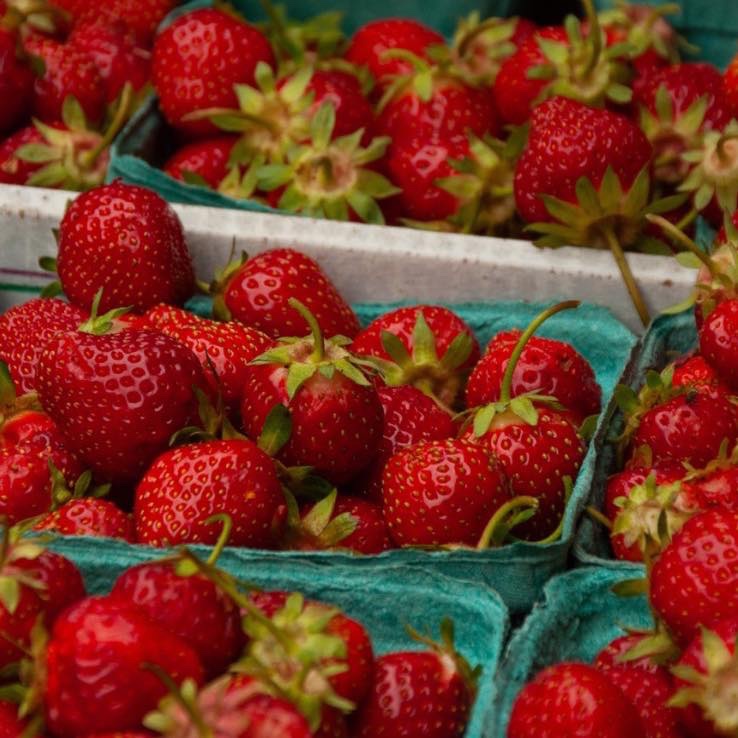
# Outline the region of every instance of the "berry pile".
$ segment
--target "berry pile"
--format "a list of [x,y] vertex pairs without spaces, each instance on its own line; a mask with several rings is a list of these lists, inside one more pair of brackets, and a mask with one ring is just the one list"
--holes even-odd
[[138,564],[120,573],[106,596],[87,596],[82,576],[72,561],[46,549],[38,537],[28,538],[18,528],[5,528],[0,557],[0,618],[3,636],[0,646],[0,726],[5,736],[52,736],[56,738],[111,735],[150,736],[219,735],[243,738],[365,738],[381,735],[461,738],[475,697],[479,669],[474,669],[455,651],[451,621],[442,622],[440,644],[413,632],[421,650],[376,654],[366,626],[330,604],[307,599],[297,592],[247,590],[211,560],[204,562],[185,549],[164,559]]
[[107,170],[110,144],[139,103],[150,90],[151,47],[157,26],[167,12],[176,5],[176,0],[113,0],[102,3],[85,0],[0,0],[0,151],[0,183],[84,190],[102,183]]
[[209,287],[216,319],[198,317],[180,307],[195,291],[194,273],[181,225],[174,211],[152,191],[116,182],[82,193],[69,207],[59,227],[56,270],[68,303],[54,297],[35,298],[0,315],[0,360],[8,367],[0,379],[0,512],[13,524],[30,519],[34,528],[68,534],[105,535],[157,546],[216,542],[219,528],[211,516],[225,514],[232,521],[231,545],[259,548],[342,549],[371,554],[402,546],[486,548],[515,539],[546,542],[558,537],[569,492],[585,456],[584,420],[600,412],[601,392],[590,364],[568,343],[532,335],[548,317],[579,303],[561,303],[541,313],[526,329],[497,333],[482,354],[470,327],[449,308],[427,305],[398,308],[361,327],[352,309],[313,259],[291,249],[278,249],[232,262]]

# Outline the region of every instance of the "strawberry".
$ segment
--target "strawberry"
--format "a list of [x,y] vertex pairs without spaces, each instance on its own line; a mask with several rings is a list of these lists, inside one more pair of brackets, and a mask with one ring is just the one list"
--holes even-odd
[[382,409],[376,391],[355,363],[355,357],[344,348],[349,339],[338,337],[326,341],[316,320],[300,302],[292,298],[288,301],[310,326],[311,335],[302,339],[286,339],[253,362],[244,383],[241,408],[242,424],[248,436],[257,438],[268,429],[277,412],[277,423],[283,426],[278,457],[289,466],[312,466],[317,474],[336,484],[348,481],[368,466],[375,456],[382,433]]
[[88,313],[59,299],[39,299],[30,300],[18,306],[12,307],[0,316],[0,359],[7,364],[18,392],[25,393],[35,390],[37,366],[44,348],[57,334],[67,331],[73,331],[89,317]]
[[203,180],[210,188],[217,189],[228,173],[228,166],[231,150],[238,139],[230,134],[206,139],[185,145],[172,155],[163,166],[163,170],[172,178],[191,184]]
[[[649,187],[648,167],[652,157],[652,147],[642,131],[629,119],[606,110],[595,109],[563,97],[555,97],[539,105],[532,114],[528,143],[516,165],[514,186],[516,206],[521,217],[529,223],[537,222],[534,229],[545,236],[539,240],[540,245],[555,246],[565,243],[608,248],[612,251],[642,321],[648,324],[648,310],[621,250],[638,243],[643,238],[644,214],[648,205]],[[669,211],[670,207],[662,200],[662,208]],[[582,130],[588,130],[588,136],[581,136]]]
[[420,305],[396,309],[377,318],[357,335],[352,345],[353,352],[360,356],[370,358],[382,372],[385,383],[391,386],[411,384],[435,396],[446,405],[453,406],[462,390],[466,376],[479,358],[479,347],[470,327],[451,310],[440,306]]
[[139,45],[134,35],[122,21],[117,19],[112,22],[102,22],[97,18],[89,18],[75,24],[67,42],[70,47],[80,50],[93,60],[102,78],[105,89],[105,101],[109,104],[116,102],[127,83],[131,84],[134,92],[141,92],[149,82],[151,61],[151,53],[145,48]]
[[237,322],[223,323],[201,318],[179,308],[166,305],[159,305],[148,310],[142,317],[146,326],[161,332],[189,348],[199,359],[214,397],[219,391],[227,408],[237,414],[243,385],[249,372],[248,363],[273,345],[273,341],[258,330]]
[[356,490],[381,506],[382,499],[382,473],[385,465],[391,456],[402,448],[424,441],[449,439],[455,436],[457,431],[456,425],[451,415],[434,400],[416,388],[409,385],[403,385],[396,387],[379,387],[377,393],[384,412],[383,436],[379,443],[376,459],[362,477],[356,481]]
[[60,429],[68,446],[96,475],[121,483],[135,481],[152,460],[165,449],[173,433],[186,425],[195,417],[197,405],[195,388],[206,386],[199,362],[193,353],[172,338],[152,331],[129,331],[99,335],[92,333],[107,328],[104,317],[96,320],[86,329],[94,332],[70,332],[60,335],[46,346],[39,362],[38,391],[42,405]]
[[673,707],[677,707],[681,722],[689,736],[696,738],[712,738],[716,736],[726,736],[738,730],[738,719],[731,697],[732,690],[731,685],[738,674],[738,657],[735,653],[735,646],[738,635],[738,619],[733,615],[707,628],[703,627],[685,649],[672,671],[676,677],[677,691],[670,703]]
[[618,638],[597,655],[594,665],[599,671],[606,675],[612,684],[620,689],[631,704],[636,708],[644,727],[643,738],[687,738],[680,728],[677,711],[666,706],[674,691],[673,680],[668,670],[663,666],[657,665],[647,658],[625,662],[621,660],[629,651],[640,643],[641,638],[635,634]]
[[512,382],[517,363],[515,358],[522,354],[529,338],[550,317],[560,311],[577,307],[580,303],[573,301],[552,306],[539,314],[519,337],[502,378],[499,401],[468,412],[468,422],[461,438],[485,446],[498,461],[501,469],[509,479],[512,495],[533,498],[537,501],[537,512],[530,521],[516,529],[516,535],[529,539],[543,539],[555,533],[563,518],[570,484],[574,482],[585,455],[586,447],[573,422],[554,398],[536,392],[512,396]]
[[158,546],[170,546],[179,543],[216,543],[219,529],[210,522],[211,515],[221,513],[229,515],[233,522],[231,545],[258,548],[273,548],[275,544],[273,529],[280,506],[285,503],[274,463],[265,452],[248,440],[213,440],[186,445],[167,451],[157,458],[140,480],[135,494],[134,517],[137,537],[140,542]]
[[692,166],[680,155],[700,144],[700,136],[704,131],[715,130],[722,131],[730,121],[732,116],[724,91],[723,80],[719,70],[708,63],[683,63],[660,68],[640,77],[634,87],[633,103],[639,107],[641,126],[654,147],[655,180],[678,186],[690,172]]
[[198,692],[193,682],[185,682],[177,694],[170,694],[163,698],[157,711],[146,716],[144,722],[165,737],[173,738],[202,730],[214,735],[225,735],[236,738],[314,738],[307,721],[291,703],[269,693],[269,687],[245,675],[230,675],[210,683]]
[[114,538],[132,543],[136,540],[132,518],[112,502],[107,500],[89,497],[85,498],[72,499],[46,515],[34,526],[35,530],[49,531],[66,536],[86,536]]
[[334,491],[318,503],[307,503],[300,506],[298,515],[289,520],[289,531],[284,543],[288,548],[302,550],[329,550],[333,549],[346,550],[364,554],[379,554],[393,547],[390,539],[388,526],[384,518],[381,506],[358,497],[339,495]]
[[35,80],[33,110],[35,116],[41,120],[52,124],[61,119],[64,100],[69,96],[73,96],[81,107],[89,121],[96,124],[102,122],[105,106],[105,85],[93,58],[80,48],[37,35],[27,38],[25,42],[26,51],[33,57],[38,57],[43,63],[44,72]]
[[5,184],[23,185],[28,183],[35,172],[42,168],[42,164],[38,162],[26,161],[18,156],[18,151],[30,144],[41,144],[44,140],[43,135],[34,124],[19,129],[0,143],[0,183]]
[[356,316],[318,264],[308,256],[292,249],[275,249],[230,265],[222,276],[222,283],[216,291],[214,309],[215,316],[223,320],[236,320],[256,328],[274,338],[304,334],[309,327],[303,317],[289,306],[288,301],[292,297],[307,304],[326,336],[343,335],[352,338],[359,332],[359,325]]
[[733,117],[738,116],[738,53],[727,67],[724,73],[724,92],[731,109]]
[[0,514],[11,526],[27,519],[47,512],[51,505],[51,483],[48,464],[41,456],[7,448],[0,448]]
[[0,700],[0,735],[3,738],[21,738],[28,737],[33,738],[37,735],[36,731],[32,730],[29,725],[29,721],[19,716],[19,705],[5,700]]
[[608,676],[587,665],[571,662],[564,662],[544,669],[520,691],[514,703],[507,731],[507,738],[562,738],[575,735],[585,738],[634,738],[646,735],[639,714],[620,689],[611,682]]
[[17,40],[16,35],[2,28],[0,32],[0,97],[3,101],[3,107],[0,113],[0,137],[8,134],[24,123],[30,114],[32,102],[34,77],[29,67],[19,59],[17,51]]
[[[266,37],[257,29],[231,13],[211,8],[202,8],[179,17],[158,36],[154,44],[152,76],[162,112],[172,126],[189,134],[201,136],[214,133],[215,129],[207,120],[187,122],[187,115],[205,109],[234,107],[237,102],[233,87],[238,84],[254,84],[255,70],[260,61],[273,67],[276,59]],[[233,64],[233,59],[238,59],[238,64]]]
[[346,59],[357,66],[367,68],[380,85],[386,86],[395,75],[408,73],[413,67],[405,58],[393,58],[386,53],[395,50],[407,51],[421,58],[427,58],[427,52],[431,47],[444,44],[444,38],[435,31],[414,20],[394,18],[372,21],[358,29],[352,38],[345,54]]
[[478,546],[488,523],[499,509],[511,500],[509,483],[499,463],[483,446],[463,440],[424,441],[400,450],[386,462],[383,474],[383,497],[384,513],[393,539],[398,546],[411,545],[435,546],[452,545]]
[[60,224],[58,264],[59,277],[65,293],[73,304],[89,308],[97,291],[103,289],[101,304],[102,311],[126,306],[140,313],[162,301],[181,305],[194,291],[193,269],[180,220],[172,208],[158,195],[150,190],[116,181],[80,195],[67,210]]
[[[562,341],[533,336],[526,344],[518,360],[513,374],[511,390],[513,396],[533,392],[553,396],[579,419],[599,414],[601,405],[601,391],[591,366],[570,344]],[[474,407],[498,400],[500,396],[501,385],[507,364],[521,334],[519,329],[499,333],[491,340],[482,359],[476,364],[467,384],[465,398],[467,407]]]
[[314,71],[307,86],[307,92],[313,94],[314,98],[308,114],[313,117],[322,105],[327,102],[331,104],[335,111],[335,124],[332,134],[335,139],[362,129],[368,133],[373,130],[374,120],[374,113],[372,107],[363,92],[359,81],[355,75],[345,71],[328,69],[324,70],[319,69]]
[[[202,681],[202,667],[196,654],[185,642],[153,622],[129,604],[107,597],[91,597],[75,605],[58,618],[51,633],[43,661],[45,675],[42,685],[47,725],[54,734],[65,738],[99,732],[138,730],[144,715],[154,708],[167,688],[151,670],[153,666],[167,674],[177,684],[189,678],[198,683]],[[91,704],[96,706],[95,710],[88,709]]]
[[734,362],[738,359],[738,344],[734,337],[734,331],[738,325],[738,300],[732,299],[720,303],[710,314],[706,319],[699,332],[700,351],[704,358],[715,370],[720,378],[734,391],[738,391],[738,371]]
[[685,646],[697,635],[701,626],[711,628],[720,621],[733,615],[738,599],[738,513],[717,509],[703,512],[690,519],[674,537],[652,566],[650,581],[650,602],[655,613],[663,622],[679,645]]
[[443,66],[434,66],[417,59],[412,72],[395,80],[380,103],[375,129],[377,133],[394,139],[411,134],[416,137],[430,141],[455,137],[465,137],[469,131],[481,137],[485,135],[497,135],[500,131],[492,97],[489,90],[468,85]]
[[189,576],[180,576],[176,569],[177,562],[163,562],[145,563],[129,568],[118,577],[111,590],[111,596],[128,602],[146,614],[150,619],[187,643],[197,652],[207,677],[213,678],[225,672],[230,664],[236,660],[243,646],[244,638],[241,626],[239,611],[231,599],[217,588],[215,584],[200,574]]
[[367,699],[360,707],[355,718],[354,731],[355,738],[368,738],[379,735],[400,737],[421,736],[428,738],[460,738],[464,733],[475,690],[477,673],[453,648],[453,630],[450,621],[444,621],[441,627],[443,642],[438,645],[423,637],[421,641],[429,650],[417,652],[408,651],[385,654],[376,660],[371,691]]
[[704,387],[728,393],[728,388],[721,380],[712,365],[708,363],[702,355],[697,354],[685,357],[675,363],[672,380],[672,387],[688,387],[695,388]]
[[[75,29],[80,21],[91,18],[95,18],[109,26],[116,22],[122,23],[134,32],[142,45],[149,45],[160,23],[170,11],[177,6],[176,0],[108,0],[102,7],[93,0],[80,0],[76,15]],[[59,5],[75,4],[78,0],[55,0]]]

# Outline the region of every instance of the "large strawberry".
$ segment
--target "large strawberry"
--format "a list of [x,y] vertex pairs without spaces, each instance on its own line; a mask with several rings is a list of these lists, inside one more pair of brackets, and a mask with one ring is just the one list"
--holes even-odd
[[577,307],[579,303],[574,301],[561,303],[541,312],[518,338],[503,375],[498,401],[470,411],[471,419],[461,437],[486,447],[500,463],[501,468],[509,479],[513,496],[534,497],[538,503],[538,510],[531,520],[516,529],[516,535],[530,539],[543,539],[555,533],[563,517],[570,484],[576,479],[585,454],[586,447],[573,421],[555,398],[535,392],[518,395],[512,394],[512,383],[518,357],[522,354],[528,340],[543,322],[561,310]]
[[134,481],[155,457],[166,448],[172,434],[196,418],[197,404],[195,389],[204,387],[206,382],[200,364],[192,352],[172,338],[153,331],[128,331],[95,335],[107,327],[104,317],[94,321],[84,330],[61,334],[46,346],[39,363],[38,390],[42,405],[60,429],[69,447],[101,478],[122,483]]
[[189,348],[199,359],[215,397],[220,392],[227,408],[237,414],[245,378],[249,372],[248,363],[273,345],[273,340],[256,329],[235,321],[225,323],[201,318],[180,308],[161,304],[148,310],[143,317],[144,324],[173,338]]
[[30,113],[32,101],[34,77],[29,67],[19,59],[17,52],[17,39],[14,33],[0,28],[0,97],[3,101],[3,106],[0,115],[0,136],[4,136],[14,130],[25,121]]
[[649,166],[653,149],[638,126],[623,116],[604,110],[593,109],[581,103],[562,97],[555,97],[539,105],[532,114],[528,143],[516,166],[514,189],[518,212],[525,221],[536,224],[535,230],[545,235],[538,243],[548,246],[574,244],[611,250],[642,321],[646,324],[649,319],[647,307],[631,273],[622,250],[642,241],[643,214],[649,205]]
[[72,303],[89,309],[98,290],[103,289],[100,307],[103,312],[114,308],[129,307],[140,313],[162,301],[180,305],[194,292],[194,274],[181,223],[173,209],[159,195],[148,189],[115,181],[79,196],[68,209],[61,222],[59,236],[58,272],[62,287]]
[[45,653],[42,657],[41,684],[47,725],[54,734],[66,738],[98,732],[138,730],[143,718],[166,692],[166,687],[154,670],[158,669],[178,684],[189,678],[199,683],[203,679],[202,667],[196,654],[186,643],[161,626],[154,623],[130,604],[108,597],[93,597],[84,600],[66,611],[55,623]]
[[259,62],[274,65],[274,55],[267,39],[260,31],[229,12],[211,8],[202,8],[186,14],[177,19],[158,36],[155,42],[152,73],[161,108],[169,123],[187,133],[201,135],[215,132],[214,126],[206,120],[187,122],[185,116],[200,110],[214,108],[233,108],[237,103],[234,84],[253,84],[255,71]]
[[460,738],[464,733],[476,690],[477,670],[473,670],[465,659],[454,650],[451,621],[444,621],[441,627],[442,643],[436,644],[425,638],[421,639],[427,650],[416,652],[408,651],[385,654],[376,660],[371,692],[357,713],[354,724],[355,738],[370,738],[381,735],[401,737],[422,736],[429,738]]
[[[325,340],[315,317],[298,301],[292,298],[290,304],[310,326],[311,335],[302,339],[287,339],[254,361],[244,383],[241,408],[242,423],[247,435],[256,439],[271,425],[270,421],[278,412],[289,426],[285,431],[278,451],[280,459],[287,465],[310,466],[319,474],[336,484],[345,482],[356,476],[374,460],[382,433],[382,409],[376,391],[357,364],[354,356],[345,349],[348,338],[341,337]],[[280,412],[280,405],[287,409],[287,413]]]
[[308,305],[325,335],[329,337],[336,335],[355,336],[359,330],[359,323],[354,313],[329,278],[312,258],[292,249],[275,249],[231,264],[220,277],[215,297],[214,314],[221,320],[236,320],[259,329],[273,338],[302,335],[308,330],[308,323],[287,303],[291,297]]
[[45,345],[59,333],[76,330],[88,317],[88,313],[59,299],[49,299],[37,298],[11,308],[0,316],[0,360],[7,364],[12,378],[19,393],[27,393],[36,389],[36,378],[37,366]]
[[650,580],[650,601],[656,615],[661,619],[677,642],[684,647],[698,634],[700,627],[712,628],[720,621],[733,615],[738,601],[738,513],[717,509],[704,512],[690,519],[675,536],[653,565]]
[[[531,392],[536,392],[554,397],[581,420],[599,413],[601,404],[601,391],[591,366],[574,347],[563,341],[533,336],[526,344],[513,372],[511,391],[513,396]],[[499,400],[502,381],[508,362],[521,335],[520,330],[500,332],[491,340],[482,359],[476,364],[467,384],[465,399],[468,408]]]
[[412,70],[412,64],[399,55],[395,57],[387,53],[396,50],[406,51],[422,58],[427,58],[427,52],[431,47],[444,44],[444,39],[440,34],[417,21],[397,18],[391,18],[370,22],[359,28],[351,40],[345,55],[347,60],[358,66],[367,68],[380,85],[386,86],[397,74],[405,74]]
[[585,738],[637,738],[644,735],[644,727],[636,710],[617,686],[612,683],[606,675],[585,664],[564,662],[544,669],[519,692],[513,707],[507,731],[507,738],[562,738],[575,735]]
[[390,311],[371,322],[354,340],[351,348],[356,354],[371,359],[381,371],[386,384],[393,386],[410,384],[436,397],[446,405],[453,406],[462,390],[467,375],[479,358],[479,347],[471,329],[460,317],[447,308],[439,306],[419,305]]
[[247,439],[209,441],[185,445],[168,451],[157,458],[141,479],[135,493],[134,516],[138,541],[159,546],[168,546],[178,543],[216,543],[219,531],[210,518],[216,514],[228,514],[233,525],[230,541],[231,545],[273,549],[275,545],[275,527],[284,499],[274,463],[268,455]]

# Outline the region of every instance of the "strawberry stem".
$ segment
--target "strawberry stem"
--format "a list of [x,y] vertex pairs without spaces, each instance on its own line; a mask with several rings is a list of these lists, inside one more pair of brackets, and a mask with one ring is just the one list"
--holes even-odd
[[222,530],[214,547],[210,555],[207,559],[207,563],[210,567],[215,565],[220,555],[228,543],[232,530],[233,525],[232,518],[228,515],[224,513],[220,513],[209,517],[204,524],[214,524],[220,521],[223,525]]
[[582,5],[589,24],[589,37],[592,41],[592,52],[589,58],[583,75],[584,79],[587,79],[599,60],[602,52],[602,34],[598,16],[593,4],[592,0],[582,0]]
[[604,526],[608,530],[612,530],[612,523],[602,512],[591,506],[588,506],[586,509],[587,514],[594,520]]
[[89,151],[83,153],[80,157],[80,162],[84,168],[89,168],[93,166],[102,152],[111,144],[128,118],[133,101],[134,93],[131,83],[127,82],[122,90],[121,99],[111,124],[97,145]]
[[548,308],[537,315],[531,322],[521,335],[512,352],[508,361],[502,381],[500,396],[500,403],[509,403],[511,399],[511,392],[513,375],[518,362],[528,341],[543,323],[556,314],[565,310],[577,308],[581,303],[576,300],[570,300],[559,303]]
[[717,278],[718,273],[710,257],[691,239],[677,226],[661,216],[647,213],[646,217],[649,221],[659,227],[677,243],[696,256],[707,269],[713,278]]
[[322,331],[315,317],[304,304],[295,298],[290,298],[287,303],[300,314],[307,323],[313,338],[314,344],[314,350],[310,356],[309,360],[315,363],[319,363],[325,359],[325,344]]
[[607,225],[602,228],[601,232],[604,237],[620,271],[632,302],[644,327],[647,327],[650,321],[650,314],[642,294],[628,263],[623,250],[611,226]]
[[519,496],[502,505],[495,513],[487,524],[480,538],[476,548],[481,550],[502,545],[510,531],[514,526],[528,519],[538,510],[539,504],[536,498],[529,496]]
[[212,738],[213,732],[205,722],[201,713],[196,704],[185,698],[181,691],[179,686],[169,674],[157,664],[149,662],[145,662],[142,667],[151,672],[160,680],[174,700],[185,712],[192,722],[197,732],[199,738]]

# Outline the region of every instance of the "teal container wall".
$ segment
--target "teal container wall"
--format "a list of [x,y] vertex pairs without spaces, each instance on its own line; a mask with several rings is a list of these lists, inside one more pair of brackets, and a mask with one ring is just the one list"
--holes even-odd
[[643,568],[631,565],[615,570],[589,567],[576,570],[556,577],[545,586],[543,599],[514,634],[506,650],[504,659],[498,671],[498,702],[494,729],[489,738],[505,738],[510,713],[515,699],[521,688],[546,666],[565,661],[591,662],[600,650],[617,637],[624,634],[624,628],[647,628],[652,626],[652,620],[645,597],[618,597],[612,591],[612,587],[619,582],[643,576]]
[[[650,369],[660,370],[669,362],[693,349],[697,340],[694,313],[690,310],[674,316],[665,315],[656,319],[643,338],[636,358],[622,380],[637,391],[643,386],[646,374]],[[608,533],[602,525],[584,515],[574,544],[574,555],[582,563],[619,568],[621,563],[613,559]],[[605,442],[598,456],[595,467],[591,502],[597,509],[602,509],[607,478],[617,471],[614,446]],[[621,412],[615,412],[606,432],[606,438],[616,438],[622,430],[623,422]]]
[[[490,735],[495,718],[496,688],[496,673],[508,627],[508,614],[499,597],[491,589],[445,578],[434,574],[395,567],[363,572],[347,567],[326,568],[297,561],[268,561],[253,553],[231,550],[225,552],[219,561],[221,566],[239,578],[264,589],[299,591],[308,596],[340,607],[368,628],[377,654],[401,650],[417,650],[423,648],[408,636],[404,626],[410,625],[420,632],[438,636],[438,627],[443,617],[450,617],[456,625],[456,648],[473,664],[483,667],[477,697],[464,738],[485,738]],[[108,540],[57,539],[52,548],[73,560],[81,569],[90,594],[103,594],[109,591],[116,577],[128,567],[160,557],[160,553],[149,549],[136,549]]]

